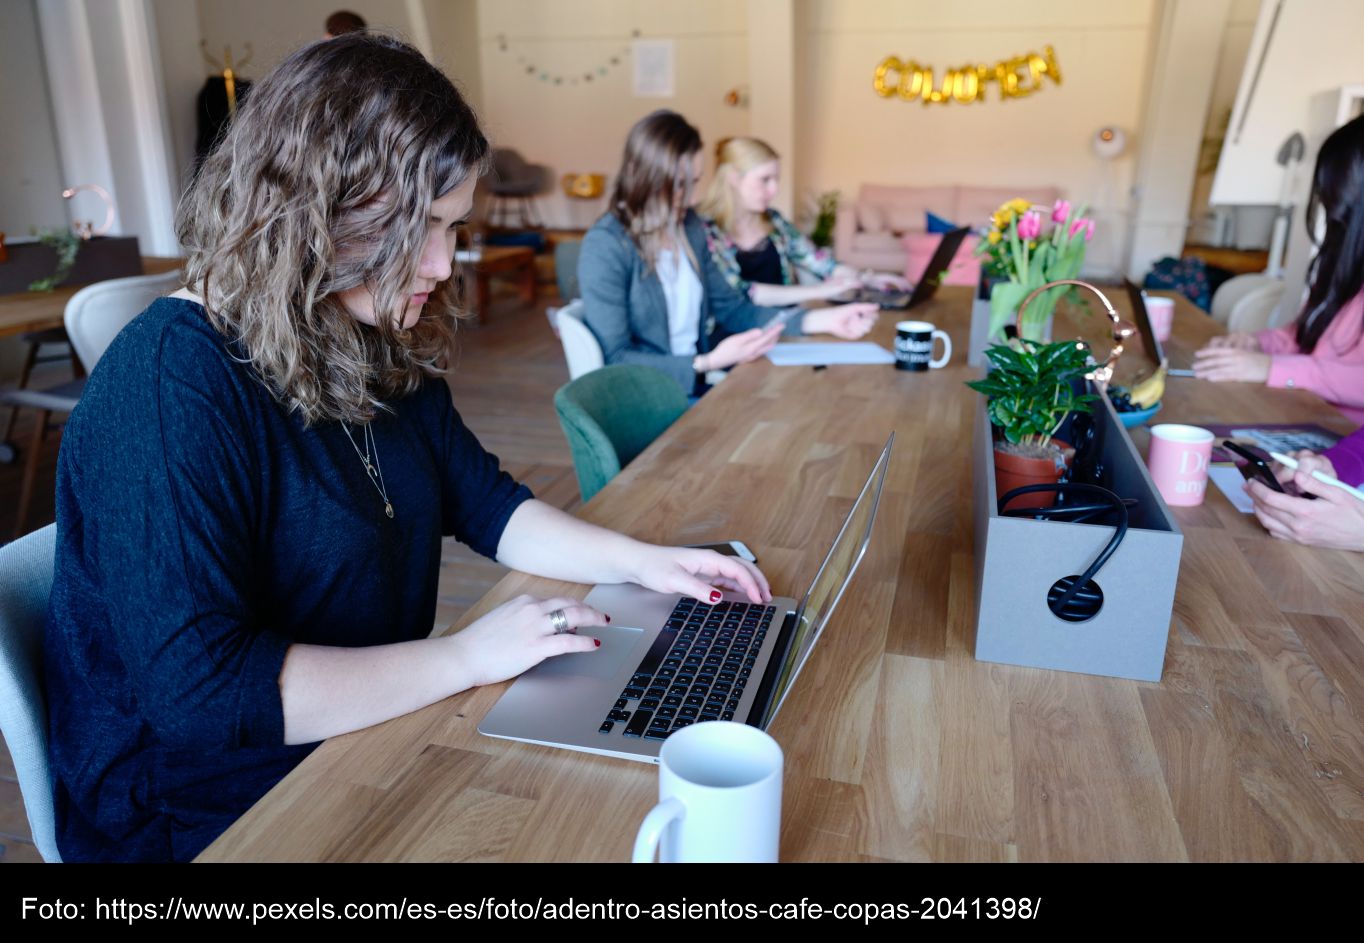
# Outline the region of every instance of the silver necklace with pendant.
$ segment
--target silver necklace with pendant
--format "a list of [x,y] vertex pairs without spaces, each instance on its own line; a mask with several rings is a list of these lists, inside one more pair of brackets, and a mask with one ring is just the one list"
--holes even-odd
[[362,453],[351,433],[348,424],[343,421],[343,430],[364,467],[371,482],[379,493],[384,502],[386,516],[391,519],[395,516],[392,504],[388,497],[377,455],[377,447],[370,424],[365,424],[363,434],[366,449]]

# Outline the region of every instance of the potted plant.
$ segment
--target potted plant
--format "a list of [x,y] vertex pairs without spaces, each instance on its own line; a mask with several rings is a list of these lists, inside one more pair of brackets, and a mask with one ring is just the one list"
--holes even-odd
[[995,212],[976,249],[976,255],[986,257],[982,269],[983,278],[990,283],[990,317],[986,338],[991,341],[999,340],[1008,321],[1017,312],[1019,336],[1026,341],[1048,341],[1046,326],[1059,300],[1073,289],[1065,286],[1048,289],[1027,305],[1027,311],[1016,310],[1032,291],[1051,282],[1075,278],[1083,265],[1087,245],[1096,230],[1093,220],[1084,216],[1084,206],[1074,210],[1068,201],[1058,200],[1050,209],[1033,207],[1027,200],[1013,199],[1004,204]]
[[[987,414],[995,429],[994,462],[998,496],[1023,485],[1056,482],[1074,453],[1070,446],[1054,437],[1071,412],[1089,412],[1096,395],[1076,392],[1077,382],[1092,369],[1087,344],[1073,340],[1049,343],[1014,340],[1008,344],[994,344],[985,351],[991,370],[983,379],[967,382],[968,386],[987,397]],[[1010,504],[1015,507],[1045,507],[1051,504],[1055,496],[1047,492],[1022,496]]]

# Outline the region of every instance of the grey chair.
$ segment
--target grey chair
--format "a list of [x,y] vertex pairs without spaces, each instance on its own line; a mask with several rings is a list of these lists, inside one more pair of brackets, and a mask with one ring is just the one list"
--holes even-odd
[[[505,228],[516,225],[521,228],[542,229],[542,222],[534,198],[552,188],[552,172],[547,166],[528,163],[517,151],[507,148],[494,149],[492,157],[493,169],[489,182],[489,188],[492,198],[489,210],[489,221],[492,225]],[[514,211],[516,215],[516,224],[512,222]]]
[[[74,352],[87,373],[91,371],[113,339],[124,327],[156,299],[176,290],[180,284],[180,271],[108,280],[90,285],[80,290],[68,301],[64,314],[65,330]],[[0,402],[17,409],[28,408],[37,411],[37,418],[29,444],[21,485],[14,536],[22,536],[26,524],[40,456],[52,414],[70,413],[77,404],[86,382],[85,375],[43,390],[17,389],[0,394]]]
[[61,861],[56,844],[51,777],[48,759],[47,713],[43,679],[43,636],[54,569],[56,525],[50,525],[0,548],[0,730],[12,757],[35,845],[46,862]]

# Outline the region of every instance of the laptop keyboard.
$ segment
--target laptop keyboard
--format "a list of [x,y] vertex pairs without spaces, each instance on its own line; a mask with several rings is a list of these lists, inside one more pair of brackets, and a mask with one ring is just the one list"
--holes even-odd
[[662,741],[674,731],[701,720],[732,720],[775,612],[775,607],[727,601],[711,606],[689,599],[680,600],[598,730],[609,735],[619,723],[624,736]]

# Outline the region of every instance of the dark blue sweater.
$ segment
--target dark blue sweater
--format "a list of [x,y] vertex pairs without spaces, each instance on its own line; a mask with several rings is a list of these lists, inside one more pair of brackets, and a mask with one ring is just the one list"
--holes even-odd
[[306,427],[284,409],[192,302],[162,298],[125,329],[102,357],[64,433],[58,465],[56,566],[45,649],[58,846],[65,860],[187,860],[198,853],[309,753],[313,746],[285,746],[279,677],[286,650],[291,643],[361,646],[423,638],[433,626],[442,535],[453,535],[491,558],[513,510],[531,494],[511,479],[461,422],[444,381],[434,378],[372,423],[377,455],[395,515],[392,520],[340,423]]

